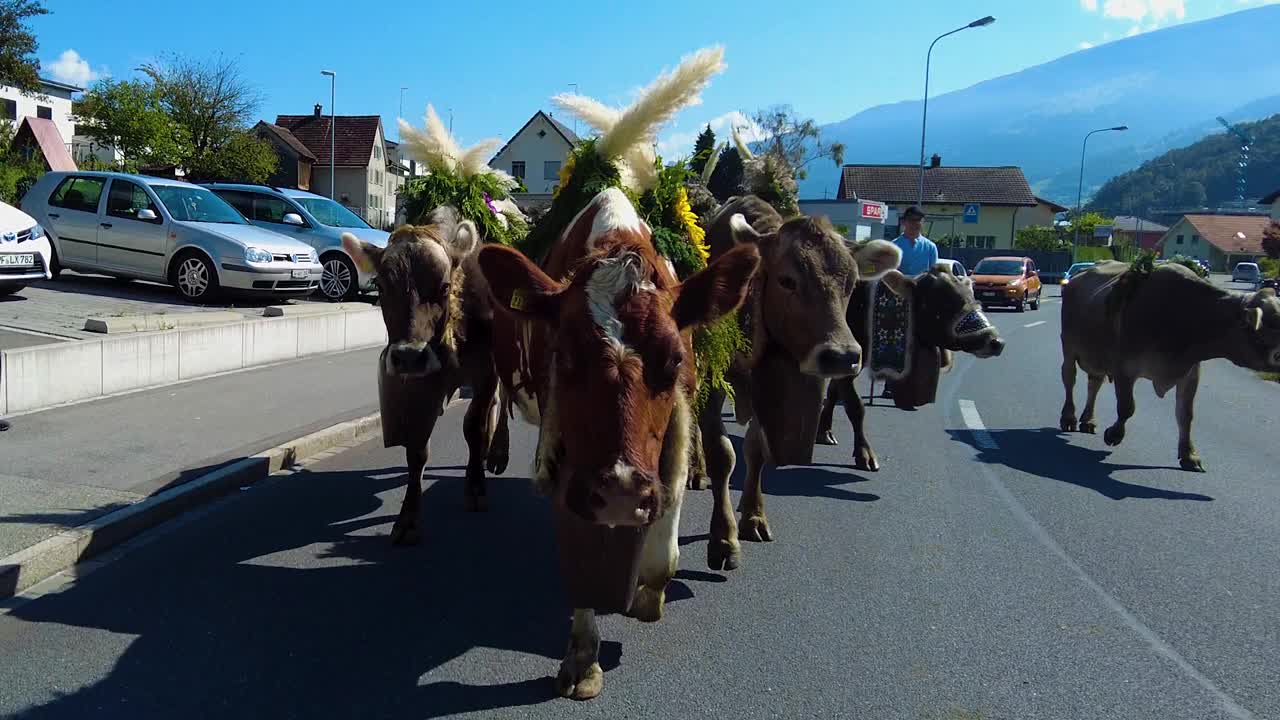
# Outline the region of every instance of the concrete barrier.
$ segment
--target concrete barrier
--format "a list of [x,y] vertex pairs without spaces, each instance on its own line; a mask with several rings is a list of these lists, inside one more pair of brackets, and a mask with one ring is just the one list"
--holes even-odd
[[386,333],[380,308],[365,306],[347,306],[325,315],[308,314],[247,320],[220,325],[126,334],[118,337],[51,344],[0,351],[0,415],[26,413],[68,403],[314,355],[376,346],[386,343]]

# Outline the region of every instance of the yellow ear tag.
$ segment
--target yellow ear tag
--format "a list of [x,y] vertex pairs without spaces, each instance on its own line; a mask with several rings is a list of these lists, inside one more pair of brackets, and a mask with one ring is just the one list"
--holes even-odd
[[512,292],[509,304],[510,308],[514,310],[521,310],[525,309],[526,299],[525,292],[521,289],[517,289]]
[[872,264],[864,264],[860,266],[860,274],[871,275],[875,274],[877,270],[876,266]]

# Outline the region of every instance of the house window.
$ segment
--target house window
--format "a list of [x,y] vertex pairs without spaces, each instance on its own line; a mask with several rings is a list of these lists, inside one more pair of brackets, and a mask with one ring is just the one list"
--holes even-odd
[[1200,238],[1198,235],[1193,234],[1191,237],[1191,244],[1195,245],[1200,243],[1199,242]]
[[382,150],[381,146],[375,144],[374,149],[374,159],[382,159]]
[[37,117],[43,119],[52,120],[52,108],[50,107],[37,105]]
[[6,120],[17,121],[17,109],[16,100],[8,99],[0,99],[0,120]]
[[511,164],[511,175],[516,178],[523,179],[526,177],[526,163],[523,161],[513,161]]
[[991,249],[995,247],[995,236],[985,235],[980,236],[970,235],[966,235],[966,246],[972,248],[980,248]]
[[1181,235],[1181,234],[1176,236],[1176,245],[1180,245],[1184,244],[1184,235]]
[[544,180],[558,180],[561,163],[560,161],[544,161]]

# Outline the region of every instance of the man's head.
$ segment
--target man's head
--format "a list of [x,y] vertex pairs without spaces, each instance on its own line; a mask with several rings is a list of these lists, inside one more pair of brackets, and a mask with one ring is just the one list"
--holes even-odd
[[925,215],[921,209],[917,206],[911,206],[902,213],[900,220],[901,230],[903,235],[912,240],[916,239],[921,235],[923,222]]

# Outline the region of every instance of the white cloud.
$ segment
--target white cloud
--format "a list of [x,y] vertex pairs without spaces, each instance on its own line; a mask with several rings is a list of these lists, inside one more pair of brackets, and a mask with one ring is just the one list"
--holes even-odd
[[67,49],[53,62],[42,64],[42,68],[47,69],[52,79],[65,83],[86,87],[91,83],[106,74],[105,69],[93,70],[87,61],[82,58],[75,49]]
[[1094,47],[1094,43],[1086,41],[1079,42],[1079,48],[1083,50],[1090,49]]
[[[1186,0],[1104,0],[1101,13],[1107,18],[1132,21],[1138,23],[1144,20],[1155,23],[1171,19],[1181,20],[1186,18]],[[1096,12],[1099,8],[1099,0],[1080,0],[1081,8],[1087,12]],[[1255,0],[1239,0],[1243,3],[1252,2]],[[1274,0],[1263,0],[1268,3]]]
[[1140,26],[1135,25],[1130,28],[1127,32],[1125,37],[1132,37],[1137,35],[1144,31],[1142,29]]
[[1096,12],[1098,8],[1097,0],[1080,0],[1081,8],[1088,12]]
[[692,131],[672,133],[660,139],[658,146],[659,154],[670,161],[678,157],[691,155],[697,137],[709,123],[716,136],[717,142],[731,142],[731,128],[736,126],[745,141],[754,142],[764,138],[763,134],[750,118],[738,111],[732,111],[698,124]]

